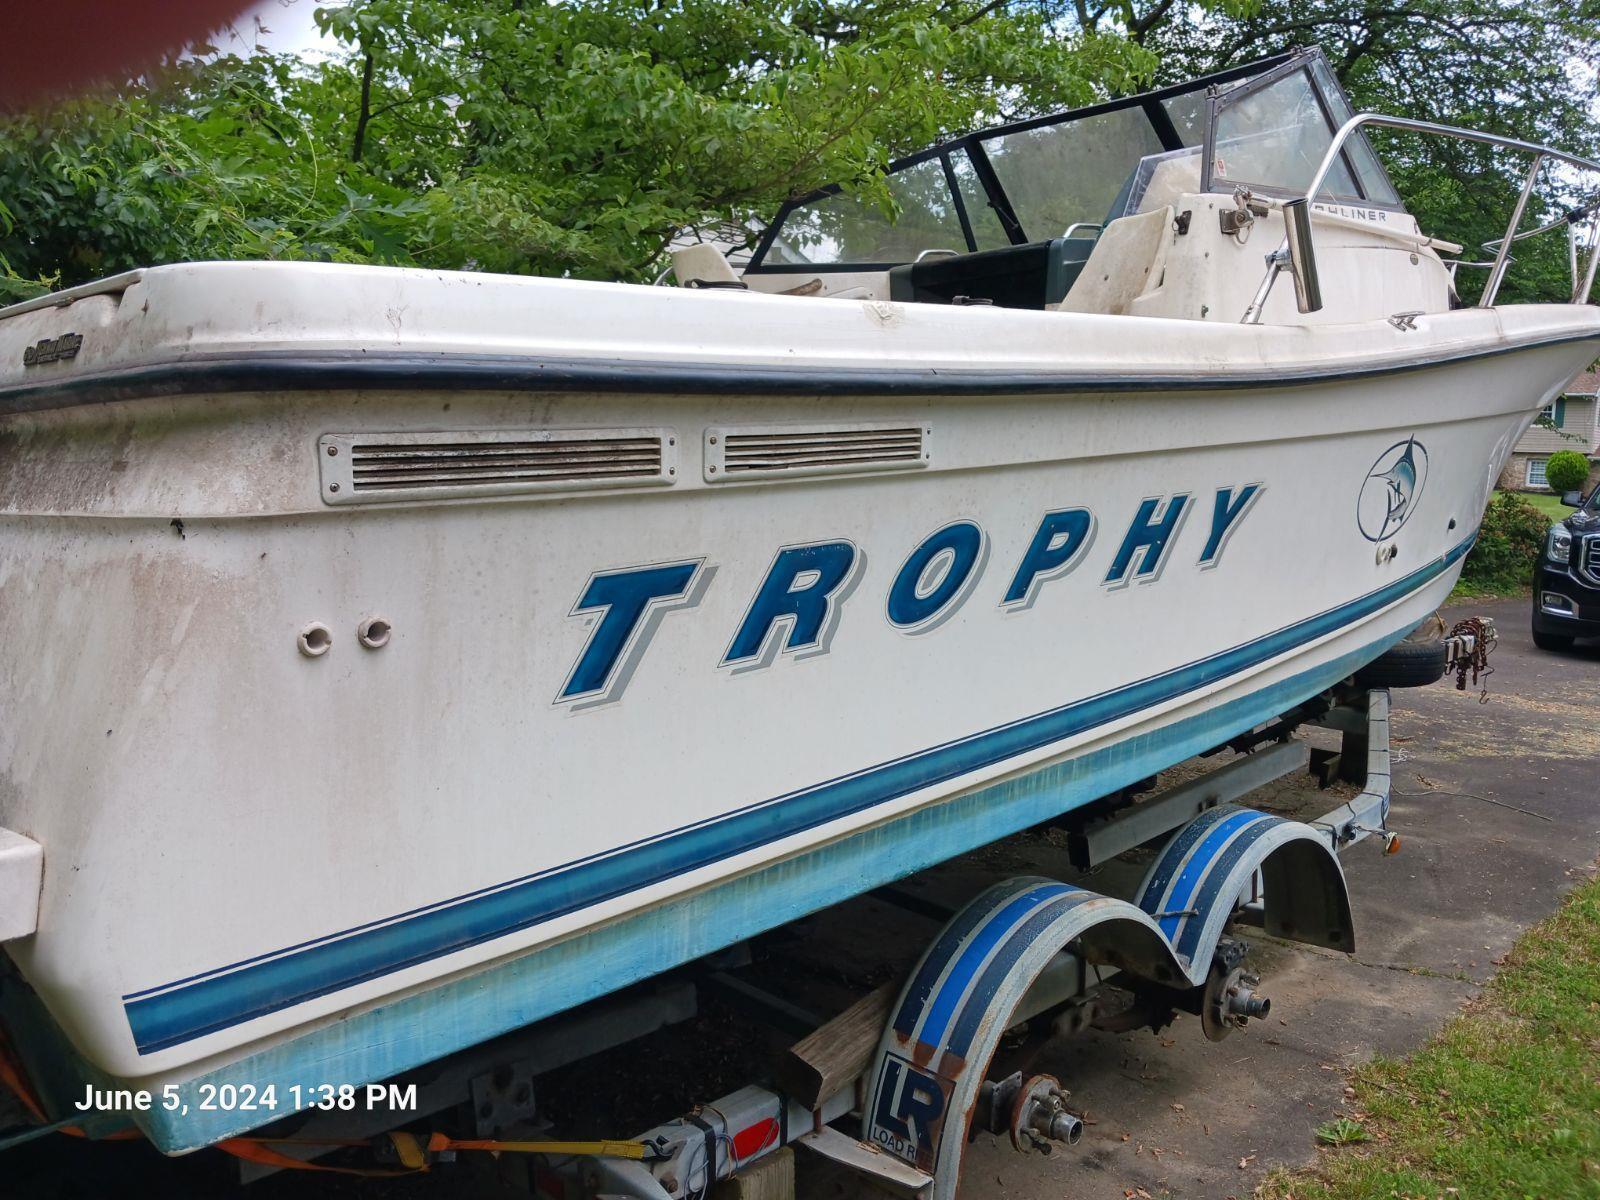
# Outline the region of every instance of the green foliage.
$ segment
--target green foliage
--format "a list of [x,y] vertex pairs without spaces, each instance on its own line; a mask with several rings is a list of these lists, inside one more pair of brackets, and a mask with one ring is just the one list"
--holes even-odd
[[1589,460],[1582,454],[1571,450],[1563,450],[1552,454],[1546,463],[1546,479],[1550,488],[1557,493],[1580,490],[1585,486],[1590,470]]
[[[881,171],[892,158],[969,127],[1071,106],[1311,43],[1324,46],[1357,105],[1495,129],[1592,153],[1600,142],[1590,83],[1600,60],[1598,0],[1420,0],[1400,6],[1354,6],[1330,0],[1118,0],[791,0],[777,7],[722,0],[586,0],[530,5],[524,0],[354,0],[318,13],[344,50],[325,61],[217,56],[175,65],[106,99],[84,99],[49,112],[0,120],[0,301],[144,264],[200,258],[295,258],[629,279],[649,278],[678,230],[735,228],[824,183],[841,182],[879,210],[898,211]],[[1390,170],[1426,230],[1473,246],[1501,232],[1521,165],[1484,148],[1399,137],[1388,140]],[[1519,243],[1504,299],[1565,298],[1567,266],[1559,235]],[[1571,199],[1572,175],[1548,172],[1529,225]],[[1482,275],[1462,273],[1467,301]]]
[[881,172],[892,157],[999,116],[1084,103],[1149,80],[1155,57],[1119,33],[1065,30],[1038,9],[959,0],[800,1],[780,8],[723,0],[594,0],[529,6],[520,0],[361,0],[317,14],[348,51],[323,64],[266,55],[185,63],[148,85],[0,124],[0,296],[77,282],[129,267],[188,258],[306,258],[629,279],[645,278],[678,230],[745,220],[826,182],[841,181],[891,209]]
[[295,257],[351,261],[399,262],[426,206],[414,190],[395,181],[346,177],[327,144],[329,113],[342,81],[303,77],[285,60],[262,57],[187,64],[171,73],[159,90],[135,90],[115,101],[81,100],[45,113],[13,117],[0,126],[0,195],[6,196],[11,218],[0,229],[0,252],[7,272],[0,289],[15,296],[48,284],[65,286],[141,265],[186,259]]
[[1476,542],[1463,564],[1462,589],[1471,594],[1505,595],[1524,591],[1529,585],[1537,558],[1542,552],[1551,523],[1547,517],[1520,495],[1512,492],[1496,492],[1487,506]]
[[1361,1123],[1348,1117],[1340,1117],[1319,1127],[1316,1134],[1317,1141],[1322,1145],[1337,1146],[1357,1144],[1370,1141],[1370,1135]]

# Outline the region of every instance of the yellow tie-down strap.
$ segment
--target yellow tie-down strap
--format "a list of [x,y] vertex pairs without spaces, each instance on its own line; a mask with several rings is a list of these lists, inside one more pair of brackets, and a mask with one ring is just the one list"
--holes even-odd
[[[468,1150],[591,1157],[603,1157],[642,1160],[646,1157],[647,1147],[643,1142],[619,1140],[567,1141],[526,1141],[468,1140],[454,1139],[439,1133],[429,1135],[426,1145],[427,1152],[435,1153],[445,1150]],[[414,1135],[390,1134],[390,1138],[410,1137]]]
[[[644,1142],[617,1140],[571,1141],[510,1141],[479,1139],[455,1139],[437,1132],[425,1136],[402,1131],[392,1131],[372,1142],[353,1139],[281,1138],[234,1138],[218,1143],[216,1147],[238,1157],[285,1169],[317,1171],[366,1176],[390,1176],[428,1170],[435,1156],[444,1151],[477,1151],[644,1160],[649,1149]],[[335,1167],[299,1159],[275,1150],[274,1146],[310,1145],[329,1148],[382,1145],[386,1143],[400,1169],[378,1168]]]

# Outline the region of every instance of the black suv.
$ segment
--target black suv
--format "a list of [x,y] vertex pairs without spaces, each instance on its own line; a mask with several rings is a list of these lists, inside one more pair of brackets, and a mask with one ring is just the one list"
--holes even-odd
[[1578,492],[1568,492],[1562,498],[1564,504],[1579,510],[1551,529],[1534,571],[1532,631],[1535,644],[1543,650],[1568,650],[1577,637],[1600,637],[1600,486],[1595,487],[1585,503]]

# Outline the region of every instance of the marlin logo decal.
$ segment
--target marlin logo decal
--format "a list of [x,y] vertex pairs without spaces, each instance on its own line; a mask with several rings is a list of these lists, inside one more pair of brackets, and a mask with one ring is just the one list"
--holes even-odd
[[1416,492],[1417,474],[1415,455],[1416,446],[1414,438],[1409,439],[1402,455],[1389,470],[1379,476],[1387,485],[1387,504],[1386,525],[1402,523]]
[[1358,499],[1357,518],[1362,535],[1374,542],[1384,541],[1396,534],[1411,516],[1421,495],[1426,481],[1428,458],[1426,448],[1413,437],[1387,448],[1369,471]]

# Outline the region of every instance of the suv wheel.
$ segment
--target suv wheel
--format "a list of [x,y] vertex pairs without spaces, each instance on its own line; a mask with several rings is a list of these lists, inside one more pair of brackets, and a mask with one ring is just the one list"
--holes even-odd
[[1574,645],[1575,637],[1546,633],[1534,628],[1531,633],[1535,646],[1542,650],[1557,652],[1569,651]]

